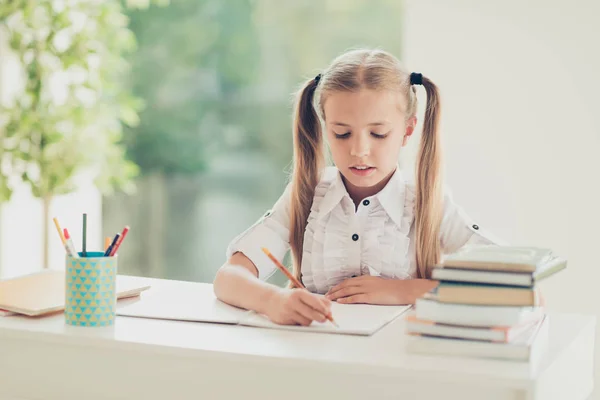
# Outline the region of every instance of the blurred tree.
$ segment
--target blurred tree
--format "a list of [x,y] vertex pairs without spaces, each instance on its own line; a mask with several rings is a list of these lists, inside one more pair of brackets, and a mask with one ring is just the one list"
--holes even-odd
[[[143,264],[146,270],[156,274],[165,267],[165,252],[169,251],[169,226],[180,217],[187,223],[178,225],[175,254],[196,246],[193,205],[204,188],[195,180],[195,176],[207,170],[211,157],[220,153],[226,145],[228,132],[240,130],[227,113],[242,89],[254,79],[259,56],[251,0],[176,0],[169,7],[130,11],[131,27],[138,41],[138,50],[128,58],[132,65],[130,84],[135,94],[144,100],[146,108],[140,115],[141,124],[126,129],[124,139],[129,156],[139,165],[143,176],[137,181],[144,192],[144,204],[139,205],[144,212],[139,226],[146,226],[139,236],[145,248],[134,262]],[[186,174],[190,185],[183,202],[185,206],[171,212],[178,200],[169,194],[169,182]],[[248,132],[242,128],[246,137]]]
[[[123,87],[121,79],[129,67],[123,55],[135,49],[135,38],[127,26],[128,20],[124,14],[122,0],[83,1],[39,0],[35,1],[14,0],[0,3],[0,25],[7,33],[9,45],[18,60],[22,73],[22,86],[9,103],[0,107],[0,200],[7,200],[11,193],[10,181],[16,176],[30,185],[33,195],[43,200],[44,267],[48,266],[48,238],[49,208],[53,196],[74,191],[73,178],[84,169],[95,171],[95,184],[103,193],[110,193],[114,188],[132,190],[131,178],[137,174],[137,166],[125,158],[125,151],[121,144],[123,123],[133,125],[139,123],[137,111],[142,104]],[[145,0],[129,0],[126,4],[138,7],[147,5]]]
[[132,159],[140,166],[143,174],[195,173],[206,169],[209,156],[217,152],[224,142],[224,132],[227,128],[222,112],[226,105],[235,98],[239,90],[253,79],[259,57],[251,0],[178,0],[165,9],[150,9],[130,12],[131,28],[137,37],[139,45],[138,51],[131,58],[133,72],[131,76],[134,93],[144,99],[147,107],[141,114],[141,124],[126,130],[125,142]]

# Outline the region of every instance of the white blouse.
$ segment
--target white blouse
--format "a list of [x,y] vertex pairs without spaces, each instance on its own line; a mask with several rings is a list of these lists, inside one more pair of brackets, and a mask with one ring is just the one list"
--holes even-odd
[[[340,282],[350,277],[368,274],[389,278],[408,279],[417,277],[414,229],[415,184],[407,180],[398,168],[385,187],[375,195],[364,199],[356,209],[347,191],[337,168],[328,166],[317,186],[305,233],[301,268],[302,280],[309,291],[323,294]],[[275,257],[282,261],[289,248],[290,204],[291,185],[289,185],[270,211],[251,227],[233,240],[227,248],[227,259],[236,252],[242,252],[256,265],[260,279],[267,279],[276,269],[273,263],[262,251],[262,247],[268,248]],[[450,192],[444,189],[444,213],[440,229],[440,240],[443,253],[451,253],[466,244],[491,244],[499,242],[470,219],[453,201]]]

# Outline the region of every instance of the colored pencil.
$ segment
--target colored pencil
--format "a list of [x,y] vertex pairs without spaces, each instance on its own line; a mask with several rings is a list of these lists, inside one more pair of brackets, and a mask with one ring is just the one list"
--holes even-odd
[[72,257],[77,258],[78,254],[75,248],[67,228],[64,228],[64,235],[66,242],[66,247],[68,252],[71,256]]
[[130,227],[129,226],[125,226],[118,241],[114,247],[109,255],[112,256],[114,256],[117,252],[123,241],[130,229]]
[[85,212],[83,215],[83,225],[82,244],[82,255],[83,257],[87,257],[86,247],[87,233],[87,215]]
[[122,235],[119,233],[117,233],[113,239],[112,243],[111,244],[106,251],[105,250],[104,256],[108,256],[111,254],[112,250],[116,244],[119,239],[119,237]]
[[54,217],[53,220],[60,237],[61,241],[65,246],[66,242],[66,241],[59,223],[56,217]]

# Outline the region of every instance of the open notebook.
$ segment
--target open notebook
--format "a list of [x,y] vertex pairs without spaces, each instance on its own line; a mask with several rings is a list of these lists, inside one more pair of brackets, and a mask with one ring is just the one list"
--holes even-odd
[[217,323],[250,326],[276,329],[358,335],[368,336],[373,334],[407,310],[411,306],[397,306],[353,305],[332,303],[332,313],[339,327],[329,322],[322,323],[314,322],[309,327],[299,326],[278,325],[272,322],[266,317],[253,311],[249,311],[230,306],[216,299],[212,291],[212,285],[188,285],[186,290],[154,292],[150,291],[131,304],[118,304],[117,315],[135,317],[189,321]]
[[[32,316],[39,316],[63,310],[65,305],[65,270],[46,270],[40,272],[0,281],[0,316],[6,316],[14,313]],[[138,284],[132,277],[117,275],[116,287],[118,300],[139,295],[142,291],[147,290],[149,286]]]

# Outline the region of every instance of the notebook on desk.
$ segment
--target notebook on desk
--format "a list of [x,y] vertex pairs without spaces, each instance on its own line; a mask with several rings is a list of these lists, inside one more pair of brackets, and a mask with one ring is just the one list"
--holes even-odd
[[333,302],[331,309],[335,320],[339,327],[337,327],[330,322],[321,323],[314,321],[311,325],[307,327],[295,325],[278,325],[271,321],[266,317],[251,311],[240,321],[239,325],[276,329],[343,334],[354,335],[368,336],[372,335],[410,308],[410,306],[385,306],[361,304],[342,304]]
[[196,322],[209,322],[227,324],[238,324],[241,319],[248,311],[234,307],[219,301],[211,291],[203,290],[201,285],[197,291],[193,289],[196,285],[188,284],[184,290],[151,292],[135,300],[122,303],[117,305],[117,315],[123,316],[156,319],[161,319]]
[[[31,316],[39,316],[63,310],[65,305],[65,272],[61,270],[46,270],[37,273],[0,281],[0,310]],[[137,296],[143,291],[149,289],[149,286],[137,284],[128,277],[118,275],[116,285],[118,299]]]
[[309,332],[318,332],[368,336],[373,334],[407,310],[411,306],[383,306],[358,304],[357,305],[332,303],[332,313],[339,327],[334,326],[331,322],[322,323],[314,322],[308,327],[301,326],[279,325],[272,322],[265,316],[252,311],[243,310],[226,304],[216,299],[210,285],[195,284],[187,286],[187,290],[155,292],[148,292],[131,304],[122,304],[117,306],[117,315],[122,316],[185,321],[217,323]]

